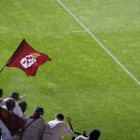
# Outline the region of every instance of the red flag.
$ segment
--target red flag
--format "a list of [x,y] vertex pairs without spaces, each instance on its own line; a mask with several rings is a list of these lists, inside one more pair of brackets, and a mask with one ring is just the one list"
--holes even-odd
[[51,61],[51,58],[50,58],[45,54],[38,52],[31,47],[25,40],[24,38],[23,40],[15,52],[9,60],[6,65],[8,67],[17,67],[21,69],[29,76],[35,76],[36,73],[39,66],[44,64],[47,61]]
[[5,109],[1,107],[0,108],[0,119],[8,129],[10,132],[12,136],[16,134],[22,126],[24,122],[24,120],[15,114],[13,113],[11,113]]

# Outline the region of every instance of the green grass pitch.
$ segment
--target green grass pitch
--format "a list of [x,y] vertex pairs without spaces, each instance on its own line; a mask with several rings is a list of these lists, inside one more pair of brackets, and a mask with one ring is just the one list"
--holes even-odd
[[[80,132],[85,130],[89,133],[93,129],[98,128],[101,132],[100,140],[140,140],[140,108],[139,104],[140,100],[140,85],[128,75],[102,48],[90,35],[64,8],[57,0],[6,0],[8,1],[0,0],[0,69],[4,66],[16,49],[24,37],[28,43],[37,51],[48,54],[48,56],[53,60],[40,66],[35,77],[29,77],[21,70],[17,68],[10,68],[6,67],[0,74],[0,88],[3,88],[4,92],[4,98],[8,97],[12,91],[18,91],[22,95],[26,95],[25,101],[28,103],[26,114],[31,115],[35,107],[39,106],[43,107],[45,111],[44,118],[46,122],[52,119],[56,113],[60,112],[67,116],[71,117],[74,130]],[[140,79],[140,21],[140,13],[139,9],[140,5],[140,0],[74,0],[60,0],[80,22],[95,36],[124,67],[139,81]],[[64,136],[64,140],[70,140],[71,138]]]

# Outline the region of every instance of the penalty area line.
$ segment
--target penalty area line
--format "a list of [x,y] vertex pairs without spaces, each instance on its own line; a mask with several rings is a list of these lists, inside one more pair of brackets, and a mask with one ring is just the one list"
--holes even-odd
[[138,78],[136,78],[125,68],[113,54],[99,41],[87,28],[73,13],[59,0],[57,0],[62,7],[77,21],[89,34],[102,48],[103,49],[107,52],[106,53],[112,57],[112,60],[113,58],[116,62],[128,75],[140,86],[140,82],[136,79]]

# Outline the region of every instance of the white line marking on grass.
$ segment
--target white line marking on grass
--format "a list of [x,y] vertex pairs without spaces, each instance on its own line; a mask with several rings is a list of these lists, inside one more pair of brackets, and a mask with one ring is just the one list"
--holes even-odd
[[134,80],[140,87],[140,82],[125,68],[115,57],[112,53],[110,53],[108,49],[93,35],[81,21],[67,8],[60,0],[57,0],[66,11],[80,24],[90,35],[105,51],[115,60],[118,65],[120,65],[120,67]]
[[76,32],[88,32],[85,30],[81,31],[71,31],[75,33]]

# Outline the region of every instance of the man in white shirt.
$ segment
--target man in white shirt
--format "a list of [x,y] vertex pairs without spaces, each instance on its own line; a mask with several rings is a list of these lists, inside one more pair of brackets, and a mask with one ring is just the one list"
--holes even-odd
[[89,135],[89,137],[85,137],[81,135],[76,138],[75,140],[98,140],[98,139],[100,136],[100,131],[96,129],[95,129],[91,131]]
[[68,136],[72,137],[73,135],[73,130],[70,117],[66,117],[69,125],[71,127],[69,128],[63,120],[64,118],[63,114],[59,113],[57,115],[56,113],[54,120],[51,121],[46,124],[46,126],[45,131],[44,131],[42,140],[62,140],[63,135],[62,137],[62,135],[63,133],[67,135]]
[[12,92],[10,96],[10,98],[7,98],[3,100],[0,104],[0,107],[5,106],[6,106],[6,101],[11,98],[15,100],[15,108],[13,110],[14,113],[20,117],[22,117],[22,112],[20,107],[17,103],[17,101],[18,101],[24,97],[26,96],[19,97],[19,93],[17,92]]

